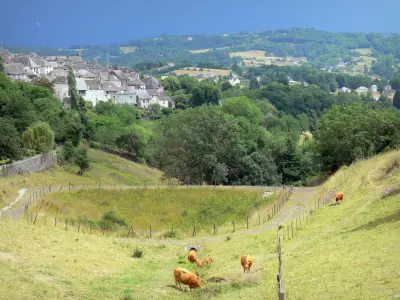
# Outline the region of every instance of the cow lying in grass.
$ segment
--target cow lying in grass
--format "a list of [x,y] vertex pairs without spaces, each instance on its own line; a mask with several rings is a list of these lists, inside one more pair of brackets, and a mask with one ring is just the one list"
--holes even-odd
[[214,260],[210,257],[206,258],[205,258],[201,260],[196,259],[196,261],[197,265],[201,268],[203,268],[204,264],[206,263],[211,264],[213,261]]
[[202,287],[202,284],[200,278],[195,274],[185,269],[179,267],[175,267],[174,272],[175,282],[176,288],[181,288],[181,284],[184,284],[189,286],[189,290]]

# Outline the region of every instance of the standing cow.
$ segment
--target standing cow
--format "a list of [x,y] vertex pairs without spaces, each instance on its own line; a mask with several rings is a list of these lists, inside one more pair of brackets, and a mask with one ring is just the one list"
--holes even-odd
[[339,200],[341,202],[343,200],[344,196],[344,192],[342,191],[341,191],[337,193],[335,198],[336,202],[336,204],[339,204]]
[[200,278],[195,274],[185,269],[179,267],[175,267],[174,272],[175,284],[178,289],[178,286],[181,287],[181,283],[189,286],[189,290],[202,287],[202,284]]
[[246,272],[246,269],[249,274],[250,270],[250,269],[253,263],[253,258],[249,255],[245,255],[241,257],[241,264],[243,268],[244,272]]

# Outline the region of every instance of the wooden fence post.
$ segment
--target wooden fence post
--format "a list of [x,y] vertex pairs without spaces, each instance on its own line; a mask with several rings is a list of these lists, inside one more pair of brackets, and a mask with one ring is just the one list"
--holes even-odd
[[171,232],[174,233],[174,226],[172,224],[171,228]]
[[196,236],[196,223],[194,220],[194,227],[193,231],[192,236]]
[[54,222],[55,228],[57,225],[57,220],[58,219],[54,218]]
[[291,224],[287,225],[288,237],[288,241],[290,238],[290,225]]
[[68,217],[65,222],[65,230],[68,230]]
[[258,225],[261,225],[261,222],[260,215],[258,212]]
[[292,239],[294,235],[293,222],[293,221],[291,221],[291,227]]
[[236,222],[232,221],[233,231],[231,232],[235,232],[235,223]]
[[35,224],[37,219],[38,214],[36,212],[35,218],[33,224]]
[[151,239],[152,237],[152,226],[150,224],[150,235],[149,235]]
[[277,279],[278,283],[278,299],[281,300],[286,300],[284,291],[283,286],[283,281],[282,262],[281,246],[280,233],[279,228],[278,231],[278,255],[279,265]]
[[89,224],[89,234],[93,233],[92,232],[92,224]]
[[103,235],[104,237],[105,231],[105,226],[104,224],[102,228]]
[[78,225],[78,233],[80,233],[80,226],[81,222],[79,220]]
[[246,221],[247,225],[247,229],[249,229],[249,218],[247,215]]
[[216,224],[214,222],[213,228],[214,226],[214,235],[216,235],[216,230],[217,232],[216,228]]
[[298,230],[298,225],[297,216],[296,219],[296,230]]

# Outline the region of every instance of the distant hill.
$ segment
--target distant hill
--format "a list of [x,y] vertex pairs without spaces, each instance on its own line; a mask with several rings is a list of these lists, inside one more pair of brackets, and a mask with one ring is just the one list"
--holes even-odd
[[34,51],[41,55],[51,55],[81,52],[85,59],[106,62],[108,54],[111,64],[134,66],[139,63],[150,62],[166,63],[171,62],[177,64],[177,69],[181,68],[182,64],[186,66],[198,66],[206,64],[208,68],[229,68],[236,62],[241,62],[243,58],[235,56],[231,57],[230,53],[256,50],[265,52],[266,56],[306,58],[308,64],[316,68],[326,68],[358,61],[362,58],[360,64],[363,69],[364,63],[371,69],[372,61],[371,57],[378,61],[380,56],[389,56],[394,59],[389,61],[393,67],[397,66],[400,55],[400,34],[368,33],[335,33],[312,29],[302,28],[292,28],[271,31],[253,32],[247,32],[235,34],[211,35],[172,35],[164,34],[158,37],[131,40],[117,45],[74,45],[68,49],[55,49],[47,47],[32,49],[22,48],[18,50],[29,51]]

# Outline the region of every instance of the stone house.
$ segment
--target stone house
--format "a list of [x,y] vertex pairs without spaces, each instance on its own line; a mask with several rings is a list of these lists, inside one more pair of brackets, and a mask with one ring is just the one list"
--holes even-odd
[[135,93],[137,97],[137,106],[143,108],[148,108],[151,103],[152,98],[148,93],[146,90],[136,90]]
[[111,81],[107,81],[105,82],[101,82],[101,87],[105,92],[105,93],[107,100],[114,102],[116,101],[116,97],[118,92],[120,91],[120,88],[116,87]]
[[66,76],[58,76],[53,80],[55,96],[62,101],[66,98],[69,97],[69,90],[67,78]]
[[136,92],[124,91],[117,93],[117,103],[122,104],[126,104],[137,105],[138,96],[137,96]]
[[100,80],[85,80],[86,86],[86,92],[84,96],[82,97],[87,101],[91,101],[93,105],[94,106],[95,106],[101,101],[108,101],[105,91],[101,88],[101,84]]
[[4,64],[5,74],[9,77],[14,80],[17,80],[28,81],[28,77],[27,73],[24,68],[24,66],[20,63],[11,63],[7,64]]

